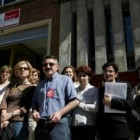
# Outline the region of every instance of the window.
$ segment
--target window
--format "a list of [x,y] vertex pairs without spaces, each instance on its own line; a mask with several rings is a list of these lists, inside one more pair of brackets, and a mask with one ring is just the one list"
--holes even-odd
[[1,6],[15,2],[19,2],[24,0],[0,0],[0,4]]
[[106,47],[107,51],[107,61],[110,62],[114,62],[114,52],[113,39],[112,24],[111,16],[110,13],[106,13],[106,23],[107,29],[106,34],[107,32],[107,49]]
[[[131,20],[129,11],[125,12],[127,11],[124,11],[123,14],[124,29],[125,39],[126,50],[127,68],[128,70],[132,70],[135,69],[135,64],[134,49],[133,38],[132,33]],[[112,25],[111,17],[110,13],[108,13],[106,14],[106,18],[107,34],[107,59],[110,63],[110,61],[114,61],[114,49],[113,40]]]
[[75,67],[76,67],[77,63],[76,64],[77,60],[77,42],[76,44],[77,40],[77,14],[73,12],[72,15],[72,24],[71,39],[71,65]]
[[126,50],[127,62],[127,66],[128,70],[132,70],[135,69],[135,61],[134,52],[134,48],[133,39],[132,32],[131,21],[130,14],[128,11],[123,13],[124,23],[125,40],[126,46]]
[[93,11],[88,10],[88,46],[89,44],[88,48],[89,46],[88,51],[88,55],[89,53],[88,57],[90,58],[88,58],[89,60],[88,64],[92,69],[93,70],[95,71],[95,49],[94,34],[94,28],[93,15]]

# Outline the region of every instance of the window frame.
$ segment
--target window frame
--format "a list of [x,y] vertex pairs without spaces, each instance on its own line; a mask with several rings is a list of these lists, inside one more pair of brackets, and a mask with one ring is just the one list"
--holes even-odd
[[25,0],[15,0],[12,2],[11,2],[4,4],[4,1],[6,0],[1,0],[0,3],[1,1],[0,6],[0,8],[4,6],[10,5],[13,4],[20,2],[27,1]]

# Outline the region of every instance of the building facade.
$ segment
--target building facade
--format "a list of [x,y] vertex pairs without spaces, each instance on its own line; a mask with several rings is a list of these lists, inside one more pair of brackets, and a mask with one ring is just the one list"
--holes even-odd
[[76,67],[80,65],[88,65],[94,69],[96,78],[100,81],[98,78],[102,72],[101,68],[104,63],[108,61],[113,61],[118,64],[121,74],[122,79],[127,80],[134,84],[136,83],[135,70],[140,64],[140,0],[72,0],[61,4],[60,17],[60,36],[59,55],[60,67],[62,68],[67,65],[72,65]]
[[34,67],[41,67],[41,58],[46,54],[55,55],[59,59],[60,67],[60,72],[65,66],[70,65],[77,67],[81,65],[88,65],[96,72],[92,81],[97,86],[100,84],[102,71],[101,68],[104,63],[108,61],[114,61],[119,65],[121,78],[128,81],[135,85],[137,81],[135,74],[135,70],[140,64],[140,0],[1,0],[0,3],[0,61],[0,66],[7,64],[13,66],[18,60],[28,59]]
[[47,54],[52,54],[58,57],[59,43],[59,32],[60,10],[60,5],[55,3],[53,0],[1,0],[0,3],[0,55],[0,59],[4,61],[0,61],[0,66],[7,64],[13,66],[16,62],[20,60],[27,59],[31,62],[34,67],[40,67],[41,63],[40,62],[42,57]]

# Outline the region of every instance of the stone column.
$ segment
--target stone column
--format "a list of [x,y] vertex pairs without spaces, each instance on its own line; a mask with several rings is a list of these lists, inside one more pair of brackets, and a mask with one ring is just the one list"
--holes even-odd
[[60,73],[64,67],[70,65],[71,59],[71,2],[68,2],[61,4],[60,19],[60,38],[59,53],[59,59]]
[[77,0],[77,63],[78,67],[80,65],[88,65],[88,37],[87,39],[88,35],[87,22],[88,22],[86,5],[86,0]]
[[126,71],[127,69],[126,53],[125,44],[124,34],[123,21],[122,11],[121,0],[112,0],[110,1],[111,9],[112,25],[113,36],[114,44],[113,42],[114,50],[114,60],[116,64],[117,62],[119,69],[119,71]]
[[102,73],[102,65],[107,61],[106,54],[106,40],[105,29],[106,31],[105,26],[105,15],[103,1],[101,0],[94,0],[93,5],[94,27],[95,44],[95,73],[98,74]]
[[139,67],[140,65],[140,0],[129,0],[130,13],[131,17],[132,28],[133,38],[134,46],[135,62],[136,67]]

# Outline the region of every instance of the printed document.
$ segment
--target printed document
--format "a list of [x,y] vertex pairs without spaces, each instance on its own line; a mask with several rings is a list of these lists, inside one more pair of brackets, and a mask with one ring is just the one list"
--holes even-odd
[[[115,98],[126,99],[127,91],[127,84],[125,83],[117,83],[109,82],[105,82],[105,94],[109,95],[112,97],[110,98]],[[105,107],[105,112],[108,113],[126,113],[126,111],[123,111],[114,109],[110,109],[110,107],[106,106]]]

